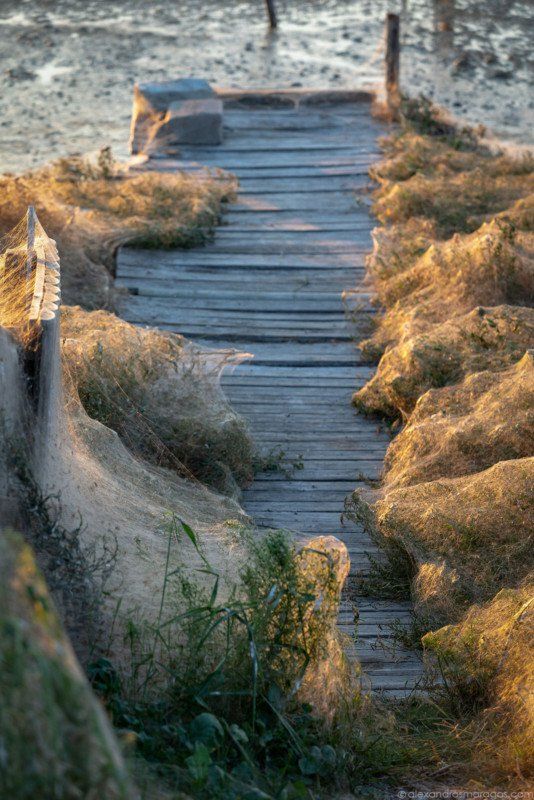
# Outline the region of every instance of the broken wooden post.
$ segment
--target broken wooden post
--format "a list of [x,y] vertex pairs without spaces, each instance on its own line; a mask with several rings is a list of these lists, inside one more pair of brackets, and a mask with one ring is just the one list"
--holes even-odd
[[277,17],[275,7],[274,0],[265,0],[269,19],[270,29],[277,29]]
[[391,115],[395,120],[398,116],[400,103],[400,86],[399,82],[400,62],[400,20],[399,15],[392,13],[388,13],[386,17],[386,51],[385,56],[386,78],[386,88],[387,104]]

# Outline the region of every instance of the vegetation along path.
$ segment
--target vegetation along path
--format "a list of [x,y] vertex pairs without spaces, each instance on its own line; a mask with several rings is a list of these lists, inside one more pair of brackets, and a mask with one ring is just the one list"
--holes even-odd
[[[239,178],[239,196],[225,218],[226,225],[217,230],[214,243],[197,250],[164,252],[123,249],[118,258],[117,283],[132,290],[120,303],[120,314],[132,322],[173,330],[209,346],[238,348],[255,355],[224,378],[224,388],[234,407],[248,419],[253,435],[266,457],[283,451],[288,470],[265,471],[244,493],[244,507],[259,526],[286,528],[306,534],[334,534],[347,544],[354,576],[370,569],[367,554],[376,548],[358,526],[341,520],[345,498],[362,480],[378,478],[389,436],[374,422],[361,416],[351,407],[351,393],[369,378],[371,369],[359,360],[350,321],[372,313],[368,292],[363,286],[365,253],[370,250],[372,222],[366,206],[358,205],[354,190],[367,184],[367,169],[378,154],[376,141],[381,126],[370,116],[369,99],[339,97],[336,104],[290,101],[287,96],[244,96],[225,101],[225,142],[218,148],[181,148],[181,160],[152,159],[148,169],[197,169],[199,164],[231,170]],[[422,671],[418,658],[395,643],[390,626],[396,620],[409,624],[410,605],[347,595],[340,612],[340,627],[354,634],[354,607],[359,610],[356,651],[373,688],[402,696],[413,687]]]

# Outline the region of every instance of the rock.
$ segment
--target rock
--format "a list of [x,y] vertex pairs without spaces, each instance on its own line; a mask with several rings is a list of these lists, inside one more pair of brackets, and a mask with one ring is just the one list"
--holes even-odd
[[222,120],[223,108],[223,102],[215,97],[206,99],[190,100],[171,104],[163,122],[156,128],[153,142],[156,150],[175,145],[217,145],[221,143],[223,138]]
[[5,73],[11,80],[20,81],[24,81],[33,80],[36,78],[36,74],[32,71],[27,69],[22,65],[20,65],[13,68],[6,70]]
[[146,151],[147,146],[154,137],[154,127],[163,122],[171,105],[181,102],[214,98],[214,93],[207,81],[203,79],[185,78],[163,82],[150,82],[135,84],[134,89],[134,98],[130,137],[130,150],[132,154],[142,153]]
[[491,79],[503,80],[507,80],[513,77],[513,70],[508,70],[504,68],[495,68],[488,71],[488,77]]
[[189,100],[202,99],[214,97],[214,92],[206,80],[193,78],[184,78],[170,81],[139,83],[134,86],[134,99],[139,101],[147,111],[158,112],[166,112],[172,103]]

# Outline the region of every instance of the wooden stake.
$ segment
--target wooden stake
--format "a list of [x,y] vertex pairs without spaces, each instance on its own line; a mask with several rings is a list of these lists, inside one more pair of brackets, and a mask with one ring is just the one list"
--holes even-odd
[[394,118],[398,116],[400,101],[400,81],[399,77],[400,69],[400,20],[399,15],[392,13],[388,13],[386,17],[386,52],[385,56],[387,104],[391,113]]
[[274,0],[265,0],[269,19],[270,29],[277,29],[277,18]]

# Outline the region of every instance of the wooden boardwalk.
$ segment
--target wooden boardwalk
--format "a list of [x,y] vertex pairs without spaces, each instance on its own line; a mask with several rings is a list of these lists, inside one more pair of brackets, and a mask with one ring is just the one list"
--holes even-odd
[[[354,191],[368,182],[367,169],[378,156],[376,140],[381,131],[365,102],[318,106],[302,104],[284,108],[235,102],[225,104],[225,144],[216,148],[182,148],[182,161],[152,160],[148,169],[197,169],[199,164],[229,169],[239,177],[240,191],[212,245],[192,251],[157,252],[123,249],[118,256],[117,283],[133,291],[121,301],[119,313],[129,321],[177,331],[208,346],[239,348],[255,356],[224,378],[223,386],[234,407],[246,417],[263,455],[283,453],[284,470],[264,472],[244,494],[244,507],[259,526],[287,528],[307,535],[334,534],[347,543],[354,576],[369,569],[367,554],[377,549],[357,525],[340,522],[345,496],[366,479],[379,477],[389,436],[375,423],[357,414],[350,404],[352,392],[366,381],[373,371],[359,359],[350,322],[372,312],[367,291],[363,286],[365,254],[370,250],[372,222],[366,207],[358,204]],[[409,604],[354,598],[359,613],[356,650],[372,688],[400,696],[411,690],[422,672],[418,658],[395,644],[390,626],[395,619],[406,625],[410,620]],[[354,634],[354,603],[345,600],[340,613],[340,628]],[[354,290],[342,301],[343,290]]]

